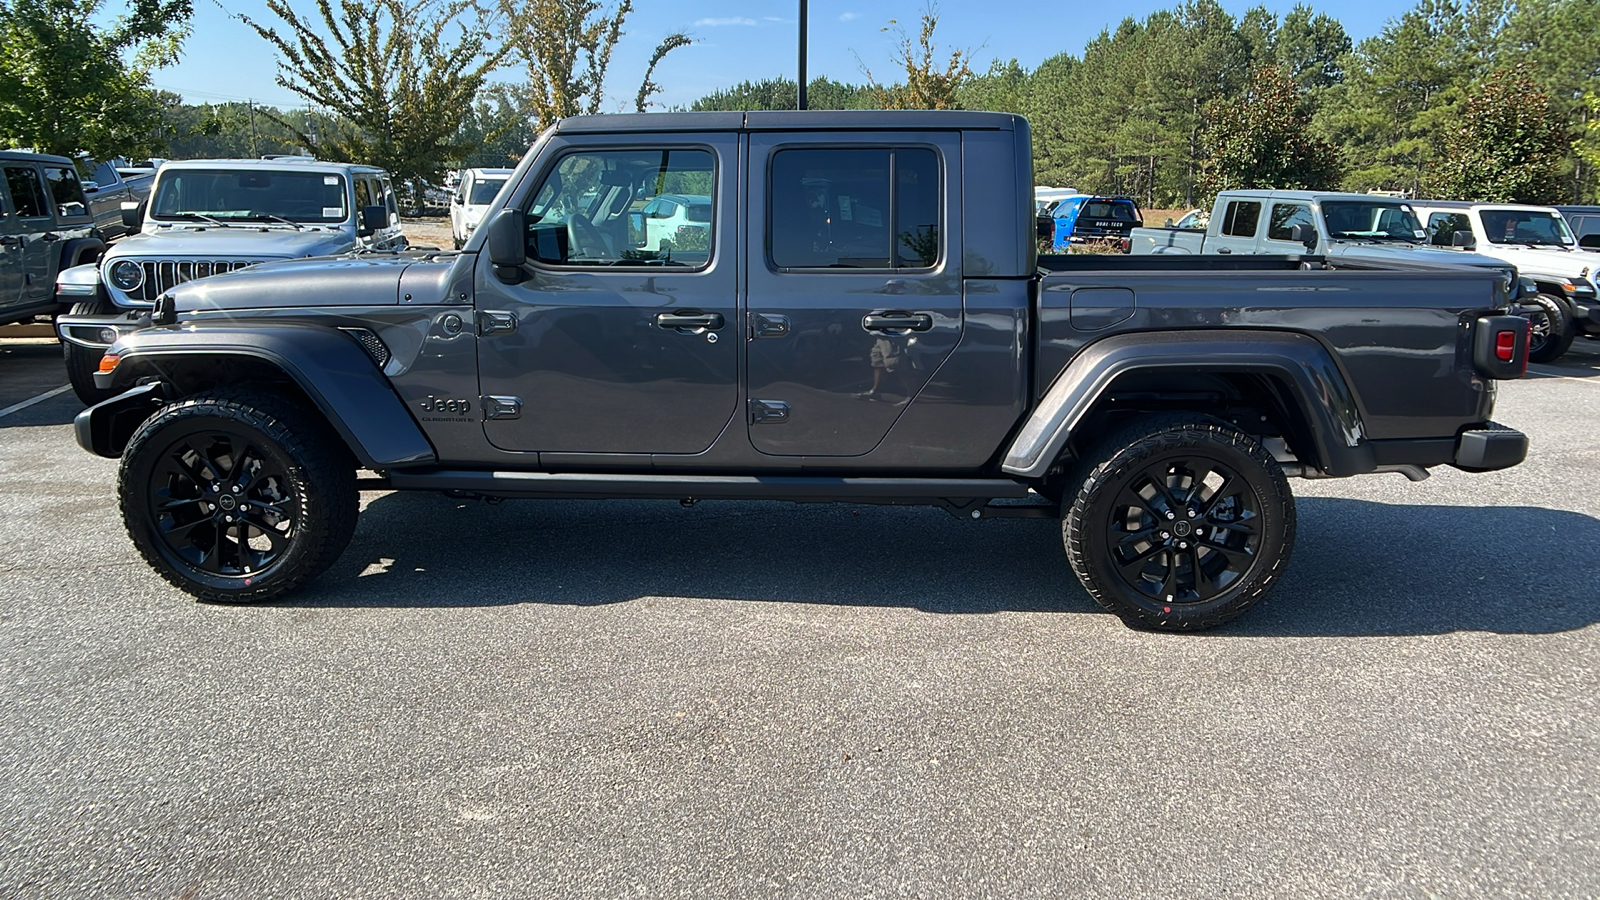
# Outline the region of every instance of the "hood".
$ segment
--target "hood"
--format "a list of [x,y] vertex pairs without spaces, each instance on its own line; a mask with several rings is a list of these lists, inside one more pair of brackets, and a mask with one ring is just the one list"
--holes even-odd
[[1508,266],[1504,261],[1473,252],[1441,249],[1428,246],[1397,242],[1338,241],[1333,244],[1336,256],[1361,258],[1426,266],[1479,266],[1504,269]]
[[399,302],[399,284],[403,271],[418,262],[417,257],[385,256],[353,256],[274,262],[187,282],[169,290],[179,313],[209,310],[394,305]]
[[1580,251],[1551,248],[1534,249],[1523,245],[1491,245],[1478,251],[1515,265],[1523,275],[1544,275],[1581,280],[1585,280],[1600,260],[1594,256]]
[[107,260],[129,257],[200,257],[246,259],[286,259],[337,254],[352,249],[354,241],[347,232],[316,229],[298,231],[285,227],[263,228],[255,225],[247,226],[234,225],[226,228],[183,228],[139,233],[126,237],[112,245],[106,256]]

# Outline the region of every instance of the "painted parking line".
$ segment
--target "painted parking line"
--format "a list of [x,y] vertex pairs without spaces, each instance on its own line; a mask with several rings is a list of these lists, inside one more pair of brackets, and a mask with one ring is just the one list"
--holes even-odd
[[0,410],[0,419],[11,414],[22,410],[71,390],[71,384],[61,386],[29,399],[12,405]]

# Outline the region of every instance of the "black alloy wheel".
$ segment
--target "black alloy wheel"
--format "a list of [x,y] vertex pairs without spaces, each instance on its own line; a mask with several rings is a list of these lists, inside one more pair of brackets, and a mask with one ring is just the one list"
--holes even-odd
[[300,509],[283,462],[235,430],[218,429],[186,435],[162,450],[149,487],[149,501],[164,554],[210,575],[237,578],[267,574],[300,536],[296,523]]
[[328,568],[344,550],[353,534],[359,507],[354,458],[326,424],[290,398],[268,393],[239,391],[191,397],[163,407],[141,425],[124,451],[119,481],[123,516],[129,535],[148,563],[170,583],[206,601],[252,602],[284,595]]
[[1262,499],[1240,474],[1219,460],[1196,455],[1154,461],[1125,481],[1110,509],[1104,544],[1127,587],[1163,604],[1206,602],[1244,579],[1256,563],[1261,541],[1260,523]]
[[1071,565],[1094,600],[1132,625],[1163,630],[1194,630],[1214,626],[1235,617],[1258,602],[1281,575],[1292,551],[1295,526],[1294,501],[1281,467],[1259,441],[1223,420],[1200,414],[1152,414],[1130,424],[1088,452],[1075,468],[1076,491],[1069,487],[1062,534]]

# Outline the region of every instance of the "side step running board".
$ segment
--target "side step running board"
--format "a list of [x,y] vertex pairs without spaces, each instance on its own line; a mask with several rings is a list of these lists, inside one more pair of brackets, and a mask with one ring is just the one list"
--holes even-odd
[[[621,474],[505,472],[433,469],[392,471],[387,479],[363,480],[362,489],[435,490],[482,497],[568,499],[673,499],[689,501],[718,499],[779,500],[802,502],[847,502],[896,505],[930,505],[967,510],[1007,508],[984,506],[991,499],[1024,499],[1030,497],[1028,485],[1008,479],[910,478],[751,475],[747,476],[652,474],[645,475]],[[984,512],[979,515],[1009,515],[1003,512]]]

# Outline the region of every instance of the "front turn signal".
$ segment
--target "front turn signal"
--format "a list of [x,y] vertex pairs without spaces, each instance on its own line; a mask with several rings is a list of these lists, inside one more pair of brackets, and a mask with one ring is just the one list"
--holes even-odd
[[120,362],[120,356],[114,353],[105,353],[99,363],[98,372],[103,373],[110,373],[117,367]]

